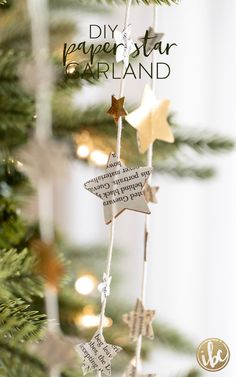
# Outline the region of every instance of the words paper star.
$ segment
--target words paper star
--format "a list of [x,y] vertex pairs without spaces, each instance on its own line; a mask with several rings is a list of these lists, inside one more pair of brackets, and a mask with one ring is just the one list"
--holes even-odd
[[78,356],[76,350],[76,345],[78,342],[76,338],[65,336],[59,331],[50,331],[48,330],[44,339],[40,343],[32,345],[30,348],[33,353],[37,354],[37,356],[43,360],[49,369],[54,368],[59,368],[61,369],[66,367],[73,368],[78,365]]
[[144,42],[145,46],[146,53],[148,54],[152,51],[156,44],[160,42],[164,35],[164,33],[156,33],[152,27],[149,27],[149,28],[146,32],[144,37],[139,38],[140,42]]
[[106,112],[111,115],[112,115],[116,123],[118,122],[119,118],[127,115],[127,111],[125,110],[124,105],[125,97],[119,98],[121,99],[116,99],[114,95],[112,95],[112,104],[111,108]]
[[146,184],[143,191],[145,198],[148,204],[149,202],[153,203],[157,203],[157,198],[156,196],[159,189],[159,187],[158,186],[152,187],[147,183]]
[[98,290],[101,294],[101,302],[103,303],[105,299],[109,296],[110,296],[110,285],[112,278],[112,276],[107,276],[105,272],[103,275],[103,282],[98,285]]
[[114,34],[116,43],[117,44],[116,55],[116,60],[117,62],[124,61],[124,64],[127,69],[129,62],[129,55],[133,53],[136,49],[135,45],[131,37],[132,26],[128,25],[122,32],[115,30]]
[[129,326],[130,330],[130,341],[133,342],[137,340],[140,334],[153,340],[154,336],[152,325],[152,322],[155,314],[155,310],[145,310],[143,304],[138,298],[136,304],[134,311],[123,315],[123,321]]
[[144,213],[150,214],[150,211],[144,197],[142,190],[152,170],[150,167],[132,168],[128,168],[123,166],[115,153],[111,153],[108,160],[107,168],[105,173],[85,183],[85,188],[103,200],[104,214],[106,224],[110,223],[112,219],[118,216],[126,209]]
[[156,374],[142,374],[137,371],[137,369],[134,364],[134,361],[131,361],[127,369],[123,375],[123,377],[156,377]]
[[175,142],[174,141],[174,137],[171,130],[167,120],[170,103],[169,100],[157,100],[154,93],[148,85],[146,85],[144,91],[140,107],[129,114],[125,118],[130,125],[137,129],[137,133],[138,145],[140,153],[145,153],[147,150],[150,144],[152,144],[156,139],[171,143]]
[[121,351],[121,347],[109,344],[106,343],[103,336],[97,331],[93,337],[90,342],[86,343],[79,344],[76,348],[78,352],[83,359],[82,369],[84,375],[92,371],[99,371],[107,376],[111,376],[111,360]]

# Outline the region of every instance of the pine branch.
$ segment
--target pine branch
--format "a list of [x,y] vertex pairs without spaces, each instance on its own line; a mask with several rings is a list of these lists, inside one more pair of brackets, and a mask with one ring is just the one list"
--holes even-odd
[[32,302],[34,296],[42,296],[43,288],[42,280],[33,273],[34,267],[36,262],[34,257],[29,253],[27,249],[24,250],[19,253],[13,249],[7,250],[0,250],[0,264],[1,268],[0,273],[0,296],[5,299],[14,299],[18,297],[22,297],[25,301]]
[[203,180],[208,179],[214,177],[216,173],[215,169],[211,167],[198,167],[196,162],[196,164],[195,165],[191,165],[180,163],[169,163],[168,161],[165,163],[160,163],[157,161],[152,165],[154,166],[156,171],[162,174],[166,174],[172,176],[180,178],[186,178],[205,179]]
[[41,332],[45,323],[45,315],[40,314],[36,311],[29,310],[29,305],[25,303],[22,299],[2,301],[0,305],[0,339],[11,346],[21,345],[29,340],[32,341],[37,340],[41,336]]
[[[133,0],[133,4],[141,5],[139,4],[151,5],[155,4],[160,5],[167,5],[178,4],[179,2],[179,0]],[[102,4],[106,3],[110,5],[117,4],[125,4],[126,2],[126,0],[90,0],[90,3],[88,4],[87,0],[77,0],[77,3],[82,5],[86,3],[87,6],[92,6],[96,4],[96,3],[101,4]]]
[[48,377],[48,373],[46,367],[35,357],[26,352],[21,345],[18,347],[10,345],[0,339],[0,359],[1,363],[0,374],[1,377],[17,377],[21,376],[28,377]]
[[25,237],[26,230],[24,225],[20,219],[17,213],[17,209],[13,201],[9,198],[5,198],[0,196],[0,249],[10,249],[13,247],[17,247],[22,241]]

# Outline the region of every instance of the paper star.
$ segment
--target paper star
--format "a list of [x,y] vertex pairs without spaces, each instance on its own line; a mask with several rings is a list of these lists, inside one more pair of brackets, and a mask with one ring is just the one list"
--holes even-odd
[[67,175],[68,171],[68,161],[69,151],[66,145],[56,142],[52,140],[48,140],[44,142],[40,142],[36,139],[32,139],[18,151],[17,157],[22,164],[19,169],[24,173],[31,179],[32,183],[36,185],[40,179],[50,180],[54,180],[63,178]]
[[156,374],[143,374],[139,373],[136,369],[137,369],[135,365],[134,366],[134,361],[131,361],[127,369],[123,375],[123,377],[156,377]]
[[157,199],[156,195],[159,189],[159,187],[157,186],[151,187],[147,182],[146,184],[143,191],[145,198],[148,204],[149,202],[157,204]]
[[37,254],[36,272],[46,279],[47,284],[56,289],[58,287],[60,280],[64,273],[64,268],[58,257],[55,249],[53,244],[48,244],[40,240],[33,240],[31,243],[31,247],[33,251]]
[[30,346],[31,351],[36,354],[40,358],[43,360],[49,369],[56,368],[62,369],[66,367],[73,368],[77,366],[78,362],[78,356],[76,350],[76,346],[78,342],[76,338],[65,336],[59,331],[51,331],[47,330],[46,336],[40,343],[36,344]]
[[102,175],[95,178],[85,183],[85,188],[103,200],[104,214],[106,224],[110,223],[112,219],[118,216],[126,209],[144,213],[150,214],[150,211],[144,197],[142,190],[145,183],[150,175],[152,170],[150,167],[134,168],[128,168],[123,166],[115,153],[111,153],[108,160],[106,172]]
[[112,276],[107,277],[106,273],[104,273],[103,276],[103,282],[98,285],[98,290],[101,294],[101,302],[103,303],[108,296],[110,296],[110,285],[112,278]]
[[143,304],[138,298],[136,304],[134,311],[123,315],[123,321],[129,326],[130,330],[130,341],[133,342],[137,340],[140,334],[153,340],[154,336],[152,325],[152,322],[155,314],[155,310],[145,310]]
[[174,137],[171,130],[167,120],[170,103],[169,100],[157,100],[153,92],[150,87],[146,84],[144,91],[140,107],[135,110],[126,116],[125,118],[129,124],[137,130],[138,145],[140,153],[145,153],[151,143],[153,143],[156,139],[172,143],[174,142]]
[[129,63],[129,55],[133,53],[136,49],[135,45],[131,37],[132,26],[128,25],[126,29],[125,29],[121,32],[117,30],[115,30],[114,35],[117,46],[116,55],[116,60],[117,62],[124,61],[124,64],[126,68],[128,67]]
[[149,28],[146,32],[144,37],[139,38],[140,42],[144,42],[145,46],[146,53],[148,54],[152,51],[156,44],[160,42],[164,35],[164,33],[156,33],[152,27],[149,27]]
[[119,118],[127,115],[127,111],[125,110],[124,105],[125,97],[119,98],[121,99],[116,99],[114,95],[112,95],[112,105],[108,111],[106,112],[111,115],[112,115],[116,123],[118,123]]
[[79,344],[76,348],[78,352],[83,359],[82,369],[84,375],[92,371],[99,371],[107,376],[111,376],[111,360],[121,351],[121,347],[115,346],[116,345],[107,344],[103,336],[97,331],[93,337],[90,342],[86,343]]

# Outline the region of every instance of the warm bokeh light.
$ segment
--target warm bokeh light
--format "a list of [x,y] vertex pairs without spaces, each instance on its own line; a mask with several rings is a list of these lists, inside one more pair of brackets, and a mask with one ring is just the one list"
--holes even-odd
[[[86,305],[83,310],[82,314],[80,314],[77,316],[75,321],[78,326],[81,326],[85,328],[98,327],[100,322],[100,315],[96,315],[94,312],[94,307],[91,305]],[[111,327],[113,323],[112,319],[108,317],[105,317],[104,320],[104,327]]]
[[75,283],[75,288],[77,292],[83,295],[87,295],[91,293],[93,291],[95,287],[97,282],[94,276],[92,275],[87,274],[78,278]]
[[68,64],[66,68],[66,73],[70,75],[73,75],[75,73],[76,67],[79,65],[75,62],[72,62]]
[[108,156],[107,154],[100,150],[95,150],[91,153],[90,158],[91,160],[99,166],[103,166],[107,164]]
[[86,145],[79,145],[77,149],[77,153],[78,157],[82,158],[84,159],[88,157],[90,153],[90,150],[88,146]]
[[[77,320],[77,324],[86,328],[96,327],[99,326],[100,318],[100,316],[99,315],[89,314],[84,314],[86,315],[81,315]],[[104,320],[104,327],[111,327],[113,322],[111,318],[105,317]]]
[[19,169],[23,167],[23,163],[19,161],[18,162],[17,160],[16,165]]

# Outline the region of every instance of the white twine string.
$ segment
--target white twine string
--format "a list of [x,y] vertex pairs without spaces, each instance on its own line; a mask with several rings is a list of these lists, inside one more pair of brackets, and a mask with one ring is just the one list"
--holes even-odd
[[[51,109],[52,87],[52,72],[50,62],[49,43],[48,0],[28,0],[28,9],[31,20],[32,49],[35,64],[36,82],[36,112],[37,114],[35,136],[39,142],[45,142],[52,136],[52,113]],[[45,243],[52,243],[54,239],[53,210],[53,184],[50,180],[39,179],[37,190],[38,194],[39,225],[41,238]],[[47,286],[45,289],[45,300],[46,312],[48,320],[48,328],[53,331],[56,331],[59,320],[59,313],[57,291]],[[50,377],[60,377],[60,371],[56,368],[52,368],[50,371]]]
[[[108,279],[109,277],[111,272],[111,268],[113,249],[114,244],[115,228],[115,220],[113,217],[110,227],[110,237],[108,249],[107,264],[106,275]],[[117,139],[116,152],[116,153],[119,159],[120,158],[121,144],[122,131],[123,125],[122,117],[120,117],[118,121]],[[101,310],[100,319],[100,320],[98,329],[101,335],[103,332],[105,313],[107,301],[107,297],[105,297],[104,301],[103,301]],[[128,0],[126,3],[124,29],[126,29],[129,23],[130,12],[132,3],[132,0]],[[119,98],[120,98],[124,95],[125,81],[124,75],[125,71],[125,65],[123,61],[122,70],[120,83]],[[100,372],[97,374],[100,376]]]
[[[145,307],[146,300],[147,283],[148,261],[148,242],[150,227],[150,219],[149,215],[145,215],[144,234],[144,253],[143,266],[141,286],[141,299]],[[139,335],[136,346],[136,357],[135,355],[136,363],[136,376],[141,370],[141,355],[143,335]],[[157,32],[158,16],[158,8],[155,4],[153,7],[153,26],[154,32]],[[153,163],[153,142],[149,147],[147,153],[147,166],[152,167]],[[153,49],[152,55],[152,59],[153,67],[156,65],[157,55],[156,51]],[[153,91],[155,92],[156,86],[156,80],[154,75],[151,80],[151,86]],[[151,186],[152,174],[149,177],[148,182]]]

